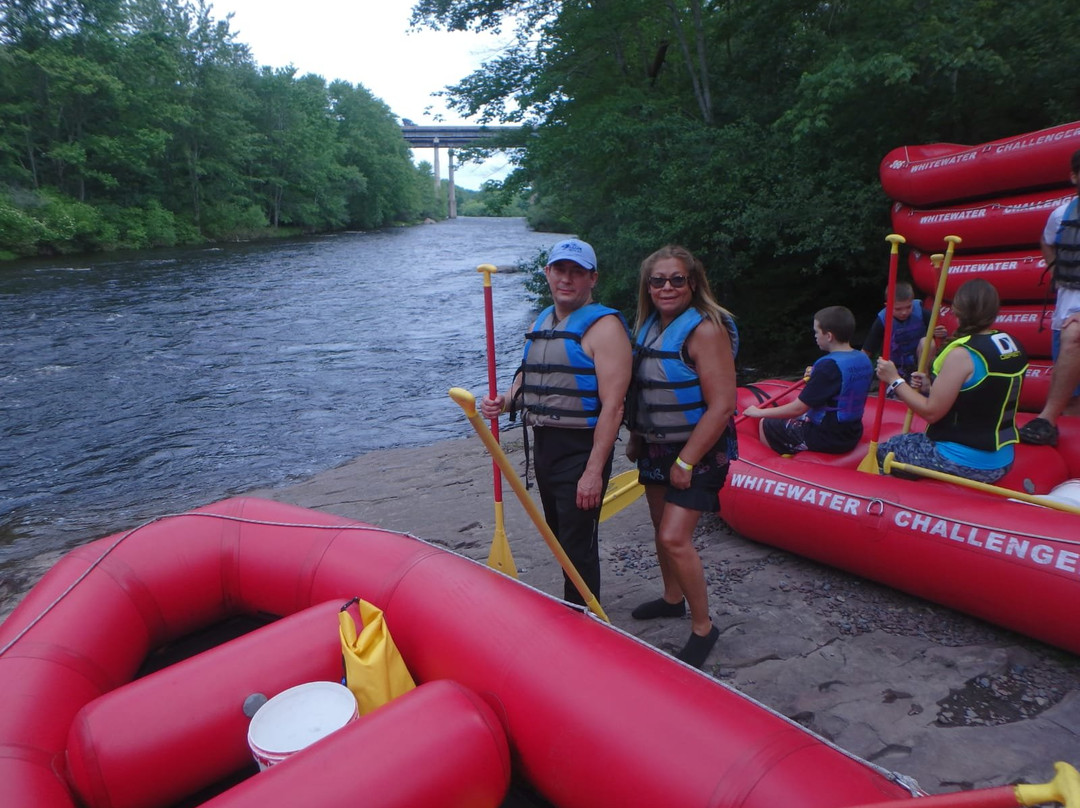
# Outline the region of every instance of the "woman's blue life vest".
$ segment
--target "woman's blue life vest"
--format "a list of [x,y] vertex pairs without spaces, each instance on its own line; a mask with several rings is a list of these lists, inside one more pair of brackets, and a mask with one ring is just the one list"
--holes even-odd
[[579,429],[594,429],[601,410],[595,364],[582,348],[581,341],[588,329],[604,316],[616,315],[629,335],[625,320],[617,310],[595,303],[588,303],[557,322],[553,305],[540,312],[531,331],[526,334],[522,365],[518,372],[524,375],[520,389],[525,423],[529,425]]
[[[919,300],[914,300],[910,316],[903,322],[893,317],[890,351],[890,359],[894,364],[901,376],[906,377],[918,368],[918,343],[925,335],[925,325],[922,306]],[[886,310],[882,308],[877,317],[883,328],[885,323]]]
[[[689,365],[684,350],[686,341],[694,330],[705,318],[696,308],[690,307],[662,329],[657,311],[649,316],[638,334],[634,348],[634,369],[627,399],[625,424],[634,432],[641,435],[650,443],[674,443],[685,442],[707,408],[696,370]],[[733,320],[724,314],[723,323],[729,333],[734,357],[738,349],[738,332]]]
[[821,424],[828,413],[834,412],[839,423],[861,421],[871,380],[874,375],[874,365],[862,351],[852,350],[831,352],[820,358],[814,364],[814,369],[823,362],[833,361],[841,372],[841,387],[835,398],[836,404],[813,407],[806,414],[806,419],[815,424]]
[[975,334],[952,341],[935,360],[932,371],[936,375],[950,352],[962,346],[968,350],[976,367],[970,386],[962,387],[952,407],[944,417],[927,428],[926,434],[931,440],[957,443],[984,451],[995,451],[1019,440],[1015,419],[1022,382],[1028,363],[1026,354],[1016,341],[1005,332],[995,331],[987,334]]
[[1058,288],[1080,289],[1080,206],[1077,199],[1072,199],[1064,213],[1056,235],[1054,245],[1056,249],[1053,270],[1053,279]]

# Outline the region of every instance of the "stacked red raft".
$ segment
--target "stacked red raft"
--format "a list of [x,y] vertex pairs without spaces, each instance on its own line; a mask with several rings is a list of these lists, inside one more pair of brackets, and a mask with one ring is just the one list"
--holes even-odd
[[[1077,193],[1069,181],[1069,158],[1080,146],[1080,122],[1073,122],[975,146],[942,143],[900,147],[887,154],[879,167],[883,190],[893,199],[892,228],[906,239],[912,280],[923,294],[933,297],[938,278],[929,256],[944,252],[946,235],[958,235],[962,240],[951,263],[945,289],[946,302],[963,282],[980,276],[996,286],[1003,304],[996,326],[1019,340],[1032,360],[1021,397],[1021,410],[1039,412],[1048,392],[1052,367],[1050,323],[1054,312],[1049,276],[1038,246],[1050,211]],[[943,323],[950,329],[955,323],[946,306]]]

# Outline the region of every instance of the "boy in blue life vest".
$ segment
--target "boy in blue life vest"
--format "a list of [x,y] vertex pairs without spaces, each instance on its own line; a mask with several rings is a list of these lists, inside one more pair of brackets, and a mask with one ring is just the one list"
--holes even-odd
[[[926,332],[930,322],[931,312],[914,299],[914,288],[907,282],[896,283],[893,313],[893,322],[890,353],[889,357],[905,380],[910,380],[911,373],[917,370]],[[886,309],[882,308],[873,322],[862,347],[863,353],[873,360],[881,353],[883,341]],[[947,336],[944,326],[938,326],[935,330],[935,340]],[[932,345],[931,361],[936,352]]]
[[777,452],[786,455],[808,450],[842,455],[855,448],[863,433],[862,418],[869,387],[874,371],[871,361],[863,352],[853,349],[850,344],[855,328],[855,318],[850,310],[842,306],[831,306],[816,312],[813,323],[815,342],[827,354],[807,369],[808,380],[798,398],[775,408],[747,407],[744,412],[747,417],[760,418],[759,432],[761,440]]

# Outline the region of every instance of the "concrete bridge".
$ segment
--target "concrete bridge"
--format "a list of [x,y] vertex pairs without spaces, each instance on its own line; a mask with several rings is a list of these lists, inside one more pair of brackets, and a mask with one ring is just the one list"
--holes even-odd
[[495,127],[450,125],[432,126],[419,126],[406,119],[401,127],[403,137],[412,148],[432,148],[434,152],[433,168],[436,195],[441,192],[439,149],[445,147],[448,151],[448,218],[456,218],[456,199],[455,195],[453,149],[476,144],[477,142],[504,134],[520,132],[522,127],[502,126]]

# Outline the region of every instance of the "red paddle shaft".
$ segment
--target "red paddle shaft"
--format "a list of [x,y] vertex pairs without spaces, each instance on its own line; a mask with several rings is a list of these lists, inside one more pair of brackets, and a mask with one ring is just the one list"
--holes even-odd
[[[885,239],[891,243],[889,270],[882,350],[882,358],[890,360],[893,318],[899,249],[899,244],[906,242],[904,237],[898,234],[890,234]],[[871,437],[871,441],[876,444],[879,439],[884,409],[884,403],[886,396],[886,386],[884,381],[880,381],[879,386],[877,408]]]
[[[497,394],[495,347],[493,317],[493,304],[491,280],[491,272],[495,270],[494,266],[486,264],[478,268],[484,275],[484,293],[487,361],[489,397],[494,398]],[[494,500],[497,504],[502,502],[502,479],[498,465],[493,458],[492,463],[494,478]],[[497,443],[499,438],[498,417],[491,419],[490,430]]]

